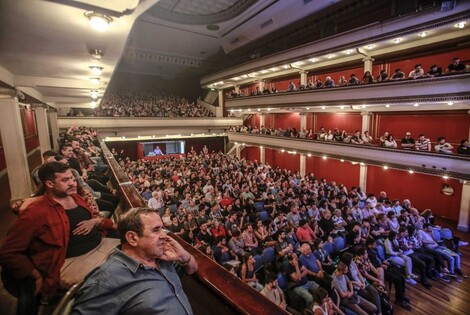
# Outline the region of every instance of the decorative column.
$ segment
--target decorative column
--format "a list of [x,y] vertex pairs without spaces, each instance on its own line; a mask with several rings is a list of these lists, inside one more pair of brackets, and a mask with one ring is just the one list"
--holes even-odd
[[51,146],[50,145],[49,130],[47,118],[47,109],[42,106],[38,106],[34,108],[37,126],[39,142],[39,146],[41,154],[42,155],[45,151],[50,150]]
[[360,164],[359,182],[359,185],[364,193],[365,192],[367,191],[367,165],[363,164]]
[[265,81],[261,79],[260,79],[258,83],[259,90],[262,92],[264,88],[265,84]]
[[459,220],[457,228],[459,231],[468,232],[469,230],[470,207],[470,183],[469,181],[465,181],[463,182],[462,191],[461,203],[460,205]]
[[306,155],[304,154],[300,154],[300,160],[299,158],[300,163],[299,172],[300,170],[300,175],[303,179],[305,177],[306,173]]
[[262,146],[261,145],[259,149],[260,151],[260,163],[266,164],[265,163],[265,148]]
[[305,71],[303,70],[299,72],[300,76],[300,84],[306,86],[307,84],[307,77],[308,71]]
[[362,60],[364,64],[364,73],[369,70],[372,75],[372,72],[373,61],[375,61],[375,59],[371,57],[367,57],[363,59]]
[[261,127],[261,126],[265,126],[265,114],[261,113],[259,114],[260,120],[260,129]]
[[307,114],[305,113],[300,113],[300,130],[304,130],[302,129],[306,128],[307,124]]
[[57,118],[57,111],[53,110],[50,110],[49,112],[48,110],[49,124],[52,137],[52,142],[51,147],[55,150],[59,151],[58,137],[59,139],[59,132]]
[[218,107],[216,110],[216,117],[223,117],[224,109],[224,91],[222,90],[218,90]]
[[[0,127],[2,140],[6,163],[8,175],[12,201],[28,197],[32,194],[32,187],[24,139],[24,135],[21,116],[19,106],[15,94],[13,90],[7,95],[3,94],[0,98]],[[1,98],[6,96],[9,98]]]
[[241,146],[240,144],[236,144],[235,151],[235,155],[237,159],[240,159],[241,157]]
[[239,85],[235,85],[234,89],[235,87],[235,93],[238,94],[240,93],[240,86]]
[[372,115],[370,112],[364,111],[362,113],[361,111],[362,121],[362,127],[361,134],[365,131],[369,131],[369,134],[371,134],[370,127],[371,119]]

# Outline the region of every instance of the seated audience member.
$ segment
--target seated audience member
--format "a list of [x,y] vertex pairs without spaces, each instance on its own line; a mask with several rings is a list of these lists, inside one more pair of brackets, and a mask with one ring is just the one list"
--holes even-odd
[[262,291],[263,287],[258,281],[258,280],[256,276],[256,270],[254,270],[255,259],[251,253],[245,253],[243,258],[243,262],[241,268],[241,277],[242,281],[243,281],[258,291]]
[[338,128],[335,128],[334,131],[333,136],[333,140],[337,142],[342,142],[343,140],[342,135],[341,137],[341,133]]
[[192,309],[180,282],[174,263],[178,263],[186,274],[191,274],[197,271],[198,265],[196,259],[181,246],[177,241],[165,234],[160,216],[151,208],[133,208],[121,217],[118,227],[121,237],[121,245],[111,257],[101,266],[93,271],[87,278],[77,295],[73,307],[72,314],[114,314],[127,313],[142,314],[155,313],[178,314],[192,314]]
[[338,85],[341,86],[345,86],[349,83],[348,82],[343,75],[341,75],[338,80]]
[[359,315],[367,315],[376,313],[377,309],[375,305],[369,302],[357,294],[354,290],[352,283],[347,276],[347,274],[349,271],[347,265],[341,262],[338,266],[332,277],[332,284],[340,296],[341,300],[341,305],[354,312]]
[[349,271],[348,276],[353,286],[355,292],[357,292],[360,296],[376,306],[378,312],[376,313],[381,314],[381,303],[379,293],[377,289],[372,285],[370,285],[362,275],[355,262],[353,253],[347,252],[341,256],[341,262],[347,266]]
[[361,137],[360,131],[358,130],[356,130],[354,135],[351,137],[350,142],[356,144],[364,144],[364,142]]
[[323,270],[325,270],[328,274],[332,274],[336,268],[335,264],[328,253],[323,247],[324,243],[322,239],[318,238],[314,241],[314,247],[313,245],[314,253],[314,254],[318,260],[321,264]]
[[104,261],[118,243],[116,239],[103,238],[98,229],[104,221],[102,217],[94,217],[93,212],[86,203],[77,193],[77,184],[69,166],[59,162],[50,162],[40,167],[38,175],[45,190],[44,195],[37,197],[22,210],[10,231],[0,251],[0,264],[13,282],[4,285],[8,290],[12,284],[14,289],[26,282],[33,284],[35,294],[39,293],[46,299],[54,296],[59,287],[66,288],[84,279],[85,275]]
[[415,147],[415,140],[411,137],[411,133],[406,131],[405,136],[401,141],[401,148],[406,149],[411,149]]
[[416,150],[421,151],[431,151],[431,142],[429,138],[426,138],[424,134],[420,134],[418,139],[416,142]]
[[280,307],[285,310],[287,306],[286,301],[284,294],[284,293],[280,288],[279,289],[277,276],[273,273],[269,273],[266,278],[266,283],[264,287],[261,291],[260,293],[262,294],[274,303]]
[[366,71],[364,74],[364,75],[361,82],[363,84],[367,84],[374,83],[374,79],[370,72],[371,71]]
[[305,89],[305,85],[303,84],[299,81],[298,84],[298,89],[300,90],[304,90]]
[[421,66],[421,64],[416,64],[414,68],[409,74],[408,78],[411,79],[415,79],[422,78],[424,75],[424,71]]
[[396,239],[397,233],[393,231],[391,231],[388,236],[384,243],[386,257],[389,262],[399,266],[405,266],[406,279],[405,281],[411,284],[416,284],[415,278],[416,280],[418,277],[412,273],[413,264],[411,258],[404,254],[402,250],[400,250],[399,244]]
[[320,262],[317,258],[313,253],[311,247],[307,244],[303,244],[300,249],[302,254],[299,256],[299,260],[302,266],[305,266],[307,269],[307,278],[314,281],[326,289],[330,291],[331,285],[331,276],[324,271]]
[[385,142],[389,135],[389,132],[387,131],[385,131],[383,136],[381,136],[379,140],[380,140],[380,146],[384,147],[385,146]]
[[467,66],[464,64],[460,63],[460,58],[458,57],[454,57],[452,63],[453,64],[449,64],[446,70],[446,73],[451,74],[459,73],[463,73],[467,71]]
[[320,89],[318,88],[323,88],[323,83],[321,79],[319,77],[316,81],[315,86],[315,88]]
[[312,81],[310,80],[308,80],[307,83],[306,88],[309,89],[313,89],[314,87],[314,85]]
[[329,76],[327,76],[325,80],[324,87],[327,88],[335,87],[335,83],[333,79]]
[[309,245],[313,245],[313,243],[316,237],[313,230],[311,228],[308,224],[308,223],[305,219],[301,219],[298,227],[296,233],[297,239],[298,239],[300,243],[308,243]]
[[228,246],[231,251],[237,255],[238,260],[242,260],[240,259],[245,255],[244,244],[243,240],[240,235],[240,231],[238,229],[236,230],[232,230],[232,236],[228,242]]
[[402,80],[405,79],[405,73],[401,71],[401,69],[400,68],[396,68],[393,74],[391,75],[390,80],[394,81],[398,80]]
[[298,256],[294,253],[290,253],[288,256],[288,264],[286,268],[286,273],[289,279],[292,284],[292,289],[295,293],[303,298],[308,308],[313,302],[312,292],[320,286],[316,282],[308,280],[307,276],[308,272],[307,268],[299,263]]
[[358,250],[359,261],[369,259],[370,265],[370,270],[368,270],[368,264],[358,263],[359,268],[370,282],[374,283],[383,284],[384,280],[385,280],[393,284],[395,288],[395,293],[396,303],[407,310],[411,310],[410,300],[405,293],[406,288],[405,281],[405,276],[394,265],[390,265],[388,261],[383,261],[380,257],[377,250],[377,244],[375,240],[370,238],[366,241],[367,249],[362,255],[362,250]]
[[395,140],[394,139],[392,133],[391,135],[390,133],[384,142],[384,147],[391,148],[397,148],[397,144]]
[[164,154],[160,148],[158,147],[160,146],[156,146],[156,147],[153,151],[154,154],[157,155],[164,155]]
[[437,139],[437,143],[434,148],[436,152],[441,153],[452,154],[453,152],[452,153],[453,146],[449,143],[447,143],[445,137],[440,137]]
[[457,153],[459,154],[466,155],[470,155],[469,141],[465,139],[461,141],[459,147],[457,149]]
[[257,254],[255,253],[260,249],[259,244],[259,243],[254,232],[253,225],[250,223],[246,223],[243,228],[243,231],[241,236],[243,240],[244,244],[244,250],[253,253]]
[[360,82],[358,78],[357,78],[355,74],[351,74],[350,77],[350,79],[348,81],[348,85],[358,85]]
[[381,70],[379,75],[377,76],[376,81],[379,82],[387,81],[388,79],[388,72],[387,74],[386,70]]
[[322,288],[319,288],[314,291],[313,296],[313,302],[312,309],[313,315],[326,315],[324,314],[331,315],[329,314],[336,315],[344,315],[343,311],[336,305],[328,295],[328,291]]
[[364,132],[361,138],[364,144],[371,145],[372,145],[373,138],[370,136],[368,131],[364,131]]
[[294,82],[291,81],[289,84],[288,90],[289,92],[296,91],[297,89],[294,83]]
[[448,268],[443,268],[443,273],[451,276],[456,274],[466,278],[468,277],[461,271],[460,255],[444,246],[438,244],[434,239],[432,235],[432,226],[427,223],[423,224],[423,229],[419,230],[417,235],[419,240],[424,244],[424,247],[439,252],[448,263]]
[[442,68],[434,64],[430,68],[427,75],[430,77],[433,77],[442,75]]
[[[233,259],[232,258],[231,252],[227,246],[225,237],[220,236],[216,238],[214,242],[215,244],[213,256],[214,256],[214,260],[218,262],[219,264],[223,264]],[[235,254],[233,258],[235,259],[236,255]]]

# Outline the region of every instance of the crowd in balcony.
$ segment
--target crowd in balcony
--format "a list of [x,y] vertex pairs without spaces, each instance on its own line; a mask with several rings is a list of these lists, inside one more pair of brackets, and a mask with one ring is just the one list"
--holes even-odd
[[177,96],[172,96],[161,93],[125,92],[106,93],[99,107],[95,109],[94,116],[103,117],[182,117],[214,117],[215,115],[212,111],[194,102],[190,102],[185,98]]
[[437,138],[434,146],[430,139],[423,134],[419,134],[417,139],[413,139],[411,132],[406,132],[399,144],[392,134],[386,131],[379,139],[375,140],[370,135],[368,131],[364,131],[361,135],[361,130],[356,130],[354,134],[350,134],[345,130],[341,131],[337,128],[327,130],[322,126],[316,134],[312,129],[308,130],[305,127],[298,131],[296,128],[279,129],[271,128],[267,128],[262,125],[259,129],[255,126],[231,126],[229,131],[234,132],[256,134],[313,140],[342,143],[348,143],[362,145],[374,145],[387,148],[398,148],[407,150],[428,151],[449,154],[456,153],[462,155],[470,156],[470,149],[469,142],[466,138],[460,141],[460,145],[456,148],[446,141],[446,137],[441,137]]
[[184,157],[156,161],[123,159],[120,163],[149,206],[159,211],[166,228],[181,237],[283,308],[287,305],[301,311],[305,306],[311,310],[330,298],[336,302],[327,306],[346,313],[352,311],[358,314],[381,314],[390,302],[390,293],[386,289],[385,281],[394,283],[396,303],[406,309],[412,308],[406,293],[406,285],[416,285],[418,281],[426,289],[432,289],[432,281],[460,281],[467,277],[460,269],[458,246],[467,245],[455,238],[445,246],[435,243],[441,232],[450,232],[436,225],[430,209],[416,209],[410,199],[394,200],[383,191],[377,196],[365,192],[359,187],[348,188],[334,181],[316,178],[313,173],[303,177],[298,173],[261,163],[205,151],[197,154],[193,150]]
[[366,85],[376,83],[382,83],[406,80],[412,80],[437,77],[445,75],[454,75],[468,72],[469,68],[465,64],[461,63],[459,57],[454,57],[451,64],[443,71],[442,67],[435,64],[430,67],[427,72],[423,69],[421,64],[416,64],[412,70],[406,75],[401,68],[396,68],[393,73],[389,74],[386,70],[381,70],[379,74],[374,78],[370,71],[365,71],[362,78],[353,73],[347,79],[344,75],[340,75],[336,83],[331,76],[327,76],[323,82],[321,78],[317,78],[316,81],[308,80],[306,84],[296,83],[293,81],[289,82],[288,89],[279,91],[275,86],[275,84],[271,84],[271,87],[266,86],[261,90],[258,86],[255,90],[251,90],[246,96],[241,90],[239,93],[232,91],[226,97],[233,98],[247,96],[263,95],[272,94],[282,92],[291,92],[307,90],[340,87],[347,86]]

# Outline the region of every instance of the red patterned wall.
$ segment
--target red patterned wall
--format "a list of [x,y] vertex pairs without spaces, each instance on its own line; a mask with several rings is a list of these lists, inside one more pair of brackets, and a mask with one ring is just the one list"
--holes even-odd
[[312,156],[306,158],[306,174],[313,173],[316,178],[325,178],[329,181],[334,180],[339,184],[340,183],[344,184],[348,189],[354,186],[359,186],[359,165],[353,165],[349,162],[342,162],[338,160],[333,159],[329,159],[325,160],[321,157]]

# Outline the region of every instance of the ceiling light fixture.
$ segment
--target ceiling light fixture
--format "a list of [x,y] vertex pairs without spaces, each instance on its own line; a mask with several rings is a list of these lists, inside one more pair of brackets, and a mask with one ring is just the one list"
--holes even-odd
[[419,103],[414,103],[413,105],[414,107],[418,107],[419,105]]
[[111,23],[113,19],[109,16],[98,13],[91,11],[85,13],[85,16],[88,18],[91,25],[95,30],[102,32],[106,31],[109,27],[110,21]]
[[282,149],[281,152],[284,153],[285,151],[286,150]]
[[89,52],[93,59],[100,60],[104,56],[104,52],[102,50],[98,49],[90,49]]
[[403,39],[401,38],[396,38],[392,40],[394,41],[393,42],[396,44],[400,43]]
[[354,51],[351,49],[349,49],[343,52],[348,55],[349,55]]
[[318,61],[318,58],[312,58],[308,60],[313,63],[314,62]]
[[428,34],[428,33],[424,31],[419,33],[418,32],[418,36],[422,38],[426,37]]
[[270,72],[267,70],[261,70],[260,72],[263,74]]
[[364,109],[366,108],[366,105],[363,105],[361,106],[363,110]]
[[407,171],[411,174],[413,174],[415,172],[412,170]]
[[384,170],[388,170],[388,166],[383,166]]
[[366,48],[370,50],[371,49],[375,48],[376,46],[373,44],[369,44],[371,45],[367,45]]
[[325,160],[327,159],[327,156],[325,156],[321,157]]
[[308,152],[307,156],[310,157],[313,155],[309,153]]
[[321,107],[323,111],[324,110],[327,108],[324,106]]
[[447,104],[447,105],[452,106],[454,103],[451,101],[450,100]]
[[346,160],[342,159],[341,158],[340,162],[344,162]]
[[96,85],[100,83],[100,78],[96,77],[91,77],[90,80],[91,83]]
[[390,107],[390,104],[386,104],[385,107],[388,108]]
[[326,56],[328,59],[331,59],[335,57],[335,55],[334,54],[330,54]]
[[95,66],[91,66],[89,67],[91,72],[93,73],[91,74],[97,75],[101,75],[103,71],[103,67]]
[[466,21],[462,21],[458,23],[453,26],[460,29],[463,29],[466,25],[467,24]]
[[92,90],[90,93],[91,98],[96,99],[98,96],[98,91],[96,90]]
[[443,179],[447,179],[445,180],[449,179],[449,176],[445,175],[444,174]]
[[346,106],[342,105],[341,104],[340,109],[344,109],[345,107]]

